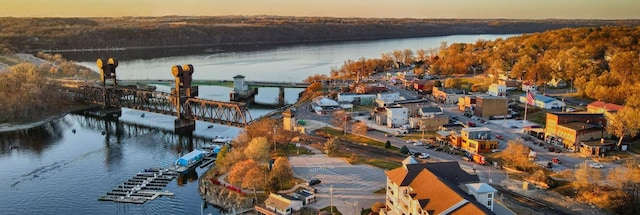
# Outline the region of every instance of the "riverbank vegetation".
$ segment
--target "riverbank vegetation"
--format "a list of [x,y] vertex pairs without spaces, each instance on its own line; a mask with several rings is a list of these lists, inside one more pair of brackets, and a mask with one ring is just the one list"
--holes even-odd
[[81,104],[74,102],[56,80],[62,78],[76,78],[97,80],[99,75],[85,67],[80,66],[57,55],[41,54],[39,56],[46,60],[38,61],[39,66],[31,62],[28,62],[12,55],[5,55],[4,59],[10,59],[6,62],[12,62],[11,66],[5,71],[0,73],[0,98],[4,98],[0,105],[0,123],[4,123],[17,124],[36,121],[81,107]]
[[482,20],[456,19],[397,19],[363,18],[303,17],[268,16],[239,16],[195,17],[166,16],[162,17],[124,17],[102,18],[26,18],[4,17],[0,19],[0,52],[35,52],[45,49],[70,49],[120,47],[135,48],[231,45],[268,45],[378,39],[471,34],[516,34],[537,32],[568,27],[593,27],[609,25],[637,25],[640,21],[634,20],[517,20],[495,19]]

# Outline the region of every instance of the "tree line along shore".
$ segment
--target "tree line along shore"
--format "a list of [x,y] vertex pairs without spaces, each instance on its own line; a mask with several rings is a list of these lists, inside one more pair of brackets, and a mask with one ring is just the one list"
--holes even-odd
[[522,34],[571,27],[632,26],[640,25],[640,20],[539,20],[473,19],[390,19],[309,17],[248,16],[194,17],[168,16],[166,17],[128,17],[106,18],[18,18],[10,17],[0,18],[0,49],[4,52],[29,52],[34,53],[41,50],[118,47],[130,48],[173,47],[207,45],[234,45],[243,44],[268,45],[361,40],[469,34]]

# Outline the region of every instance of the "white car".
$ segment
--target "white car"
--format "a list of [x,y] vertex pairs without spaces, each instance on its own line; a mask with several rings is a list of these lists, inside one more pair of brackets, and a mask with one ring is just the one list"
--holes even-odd
[[601,169],[605,167],[601,164],[597,163],[591,163],[589,166],[592,168],[594,168]]
[[430,154],[426,153],[421,153],[419,156],[420,159],[426,159],[430,158]]
[[413,145],[418,146],[423,146],[423,143],[419,141],[415,142],[414,141]]

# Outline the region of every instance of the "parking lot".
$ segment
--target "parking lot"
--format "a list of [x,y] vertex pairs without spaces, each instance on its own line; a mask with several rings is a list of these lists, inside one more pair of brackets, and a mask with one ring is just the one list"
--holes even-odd
[[374,194],[375,191],[385,188],[386,184],[386,176],[383,170],[378,168],[367,165],[351,165],[339,158],[328,157],[322,154],[315,155],[290,157],[290,161],[294,171],[295,176],[308,181],[312,179],[318,179],[322,182],[312,187],[317,188],[317,201],[309,206],[320,209],[331,205],[330,196],[331,185],[333,188],[333,205],[337,207],[343,214],[353,214],[363,208],[370,208],[373,203],[378,202],[384,202],[385,198],[384,194]]

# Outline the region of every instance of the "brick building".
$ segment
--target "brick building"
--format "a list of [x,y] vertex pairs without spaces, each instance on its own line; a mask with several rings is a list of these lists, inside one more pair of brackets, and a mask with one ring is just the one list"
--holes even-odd
[[583,113],[547,113],[544,139],[548,142],[576,152],[580,148],[579,144],[583,141],[599,140],[602,138],[610,138],[610,135],[606,132],[605,128],[607,120],[603,114]]

